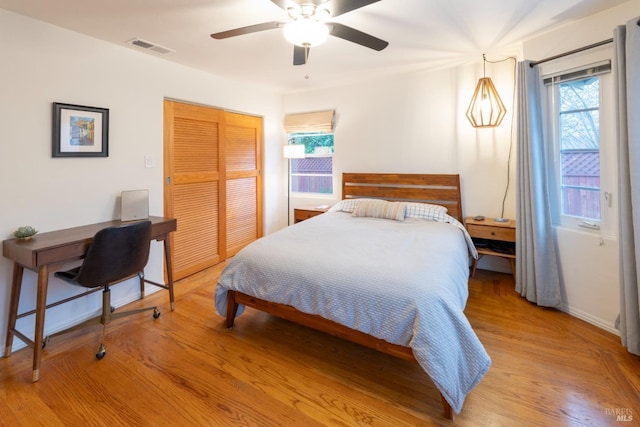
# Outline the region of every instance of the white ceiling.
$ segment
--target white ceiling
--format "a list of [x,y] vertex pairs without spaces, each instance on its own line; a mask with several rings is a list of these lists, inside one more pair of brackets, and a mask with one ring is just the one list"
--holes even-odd
[[275,86],[279,91],[290,92],[343,84],[385,74],[451,66],[481,60],[482,53],[502,52],[533,35],[623,3],[628,0],[383,0],[331,19],[388,41],[390,45],[380,53],[332,36],[325,44],[311,50],[308,63],[303,66],[292,66],[293,47],[284,40],[281,28],[220,40],[211,39],[210,34],[235,28],[270,21],[288,21],[287,13],[268,0],[0,0],[0,8],[18,13],[103,40],[141,50],[125,43],[134,38],[140,38],[176,51],[165,54],[144,51],[149,54],[222,76]]

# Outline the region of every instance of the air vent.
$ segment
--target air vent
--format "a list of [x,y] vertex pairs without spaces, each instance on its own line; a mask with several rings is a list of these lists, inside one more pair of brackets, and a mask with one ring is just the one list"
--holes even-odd
[[150,50],[160,54],[164,54],[176,51],[153,43],[139,38],[135,38],[127,42],[127,43],[146,50]]

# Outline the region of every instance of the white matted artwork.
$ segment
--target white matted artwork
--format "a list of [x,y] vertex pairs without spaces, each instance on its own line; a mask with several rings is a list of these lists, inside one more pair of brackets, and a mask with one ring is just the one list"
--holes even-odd
[[108,157],[108,135],[109,109],[92,107],[58,103],[53,103],[53,124],[52,157]]

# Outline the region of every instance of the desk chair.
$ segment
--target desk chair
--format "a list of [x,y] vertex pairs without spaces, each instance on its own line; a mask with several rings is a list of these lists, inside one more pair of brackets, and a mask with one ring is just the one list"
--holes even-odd
[[50,338],[83,328],[99,324],[103,324],[99,350],[96,354],[96,358],[100,360],[105,356],[106,350],[104,342],[106,325],[116,319],[152,309],[154,320],[159,317],[160,313],[157,307],[148,307],[117,313],[111,305],[110,290],[110,285],[138,275],[140,279],[141,290],[144,286],[143,271],[148,260],[150,248],[151,226],[151,221],[140,221],[121,226],[104,228],[96,233],[88,250],[81,266],[67,271],[56,272],[54,276],[73,285],[89,288],[103,288],[103,296],[102,313],[98,316],[60,332],[51,335],[45,338],[43,346],[47,344]]

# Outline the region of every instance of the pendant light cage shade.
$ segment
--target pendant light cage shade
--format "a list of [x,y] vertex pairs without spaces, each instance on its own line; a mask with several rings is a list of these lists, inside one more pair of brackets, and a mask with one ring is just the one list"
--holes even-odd
[[475,128],[481,128],[498,127],[506,114],[506,108],[499,95],[491,79],[487,77],[484,77],[479,80],[469,106],[466,113],[467,118]]

